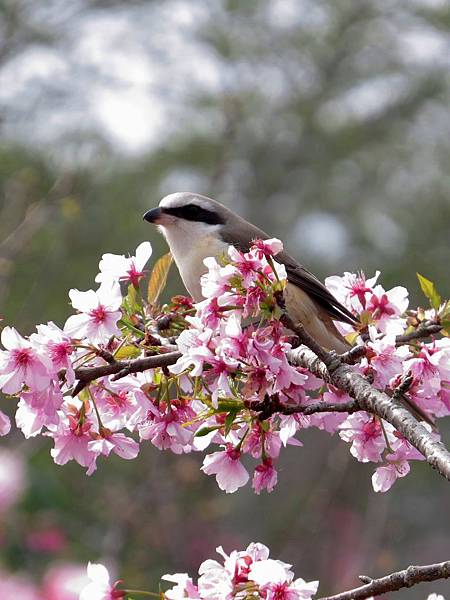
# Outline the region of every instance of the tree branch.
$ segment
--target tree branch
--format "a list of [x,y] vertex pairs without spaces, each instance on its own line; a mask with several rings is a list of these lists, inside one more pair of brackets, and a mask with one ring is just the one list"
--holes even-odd
[[122,361],[117,361],[96,367],[81,367],[75,370],[75,376],[78,382],[71,396],[75,396],[90,383],[98,378],[110,375],[115,375],[115,379],[119,379],[132,373],[143,372],[149,369],[161,367],[166,367],[176,363],[181,356],[179,350],[138,359],[133,359]]
[[297,407],[292,407],[286,406],[281,408],[278,412],[286,415],[299,414],[310,415],[323,412],[350,413],[356,412],[361,410],[357,401],[353,399],[350,401],[342,403],[330,403],[319,401],[308,405]]
[[304,347],[300,347],[288,353],[288,359],[292,364],[306,368],[314,374],[341,390],[346,392],[356,400],[360,409],[372,413],[389,422],[426,458],[427,462],[443,476],[450,481],[450,453],[441,442],[436,441],[433,436],[399,401],[376,389],[361,375],[350,366],[342,363],[337,355],[323,351],[320,352],[326,354],[329,367],[319,360],[313,351]]
[[[450,578],[450,561],[446,561],[441,563],[424,566],[411,566],[404,570],[396,572],[381,578],[371,580],[366,584],[362,586],[346,592],[331,596],[319,598],[318,600],[364,600],[370,597],[411,587],[420,583],[433,581]],[[368,580],[367,576],[362,576],[361,579]]]
[[269,418],[274,414],[292,415],[297,414],[309,415],[326,412],[351,413],[356,412],[361,410],[357,401],[353,399],[349,401],[341,403],[329,403],[322,401],[314,402],[310,404],[299,406],[289,406],[280,402],[278,395],[271,396],[267,395],[261,402],[249,402],[246,406],[250,409],[259,413],[259,420],[263,421]]
[[[312,352],[296,349],[288,352],[288,359],[294,364],[305,367],[312,372],[341,390],[346,392],[357,401],[359,408],[376,415],[393,425],[396,430],[424,456],[429,465],[435,469],[445,478],[450,481],[450,453],[442,442],[436,441],[434,436],[399,402],[396,394],[392,397],[372,386],[367,379],[343,362],[342,358],[334,352],[327,352],[308,334],[302,324],[296,324],[285,311],[280,319],[283,324],[297,335],[301,343],[307,346]],[[281,308],[285,308],[284,297],[278,299]]]
[[419,325],[416,329],[411,332],[407,334],[396,336],[396,345],[403,345],[415,340],[427,338],[432,335],[440,333],[442,329],[442,325],[435,322],[429,321],[425,321]]
[[[356,357],[361,355],[362,347],[358,347],[340,356],[334,352],[327,352],[307,333],[301,324],[295,324],[286,312],[281,316],[281,322],[295,333],[302,345],[288,352],[288,359],[292,364],[306,368],[312,373],[350,395],[355,400],[346,404],[328,404],[321,402],[301,407],[289,407],[277,402],[271,405],[263,402],[259,407],[250,407],[261,412],[260,419],[264,420],[276,412],[287,414],[301,413],[306,415],[318,412],[354,412],[361,410],[374,414],[392,424],[399,433],[424,456],[430,466],[437,470],[443,477],[450,481],[450,453],[442,442],[436,441],[435,436],[426,429],[399,401],[396,394],[392,397],[373,387],[367,379],[353,369],[348,363],[352,363]],[[80,367],[74,372],[78,382],[73,392],[74,397],[91,382],[100,377],[115,375],[114,379],[119,379],[132,373],[142,372],[151,368],[166,367],[175,363],[181,356],[179,350],[144,358],[110,362],[110,364],[94,367]]]

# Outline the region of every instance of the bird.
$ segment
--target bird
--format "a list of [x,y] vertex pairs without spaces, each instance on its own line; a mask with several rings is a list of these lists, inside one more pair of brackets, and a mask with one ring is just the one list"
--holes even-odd
[[[204,301],[200,280],[207,269],[203,262],[205,258],[212,256],[218,258],[228,251],[230,244],[242,252],[247,252],[255,240],[266,240],[272,238],[268,234],[236,214],[220,202],[196,193],[186,192],[177,192],[166,196],[161,200],[158,207],[149,210],[143,215],[144,220],[157,226],[164,236],[185,286],[195,302]],[[341,353],[348,351],[350,347],[335,325],[334,320],[354,325],[358,322],[356,317],[334,297],[319,279],[284,251],[273,257],[277,262],[284,264],[287,274],[287,283],[284,294],[287,313],[294,323],[300,323],[309,334],[326,350]]]

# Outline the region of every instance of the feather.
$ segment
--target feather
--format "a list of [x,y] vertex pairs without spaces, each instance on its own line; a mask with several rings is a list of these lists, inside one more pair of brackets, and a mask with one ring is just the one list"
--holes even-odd
[[[289,282],[306,292],[319,306],[325,310],[332,319],[352,324],[359,322],[355,316],[334,297],[324,285],[314,275],[284,251],[274,257],[276,261],[285,265]],[[228,210],[226,224],[219,229],[222,240],[227,244],[233,245],[242,251],[247,252],[255,239],[265,240],[271,238],[268,234]]]

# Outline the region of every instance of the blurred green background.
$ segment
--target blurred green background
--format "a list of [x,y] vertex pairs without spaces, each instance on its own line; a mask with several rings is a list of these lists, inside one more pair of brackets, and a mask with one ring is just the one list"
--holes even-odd
[[[368,276],[380,268],[383,286],[404,285],[411,290],[412,304],[423,303],[416,281],[416,270],[436,282],[442,295],[449,297],[450,151],[450,6],[446,0],[158,0],[142,2],[137,0],[0,0],[0,316],[25,334],[47,319],[62,324],[69,313],[67,290],[91,288],[103,252],[133,253],[139,242],[150,238],[156,257],[166,251],[163,240],[140,217],[163,196],[174,191],[196,191],[216,198],[287,243],[289,251],[321,277],[362,268]],[[220,493],[214,481],[200,473],[201,455],[175,457],[145,445],[138,461],[107,460],[90,479],[76,464],[57,468],[49,457],[50,442],[43,439],[26,441],[16,432],[1,442],[24,464],[26,479],[14,503],[1,509],[0,534],[1,554],[0,573],[20,573],[40,587],[55,565],[104,561],[133,587],[155,588],[163,572],[192,572],[221,544],[228,550],[244,548],[252,539],[270,545],[273,556],[294,564],[296,574],[308,580],[320,578],[322,595],[355,586],[360,573],[375,576],[413,564],[450,559],[449,485],[422,463],[385,495],[375,495],[370,486],[371,467],[354,462],[345,444],[316,430],[300,434],[305,448],[285,451],[280,462],[279,485],[272,494],[257,497],[247,488],[230,497]],[[415,600],[450,587],[444,583],[424,585],[396,596]],[[76,597],[56,588],[38,592],[48,600],[69,600]],[[183,290],[174,271],[166,297]],[[16,592],[16,600],[32,598]]]

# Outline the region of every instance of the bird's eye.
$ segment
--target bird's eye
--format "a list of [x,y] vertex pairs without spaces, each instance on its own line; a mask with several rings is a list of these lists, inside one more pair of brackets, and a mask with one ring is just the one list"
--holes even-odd
[[184,211],[186,215],[192,218],[200,215],[201,211],[200,207],[196,205],[192,204],[191,204],[184,207]]

